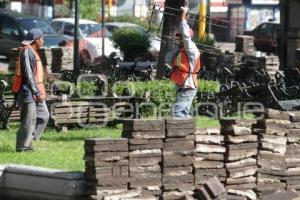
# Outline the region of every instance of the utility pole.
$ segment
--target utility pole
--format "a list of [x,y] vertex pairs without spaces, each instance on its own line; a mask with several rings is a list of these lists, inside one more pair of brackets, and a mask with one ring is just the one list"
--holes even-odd
[[[165,57],[168,50],[170,49],[171,43],[169,38],[172,38],[179,27],[179,21],[181,12],[180,7],[183,6],[187,6],[187,4],[185,0],[166,0],[165,3],[165,7],[164,11],[173,15],[164,14],[163,17],[163,26],[161,39],[161,43],[158,61],[157,68],[157,79],[161,79],[166,76],[165,75]],[[172,16],[174,15],[178,17],[176,17]],[[174,9],[169,9],[172,8]],[[178,10],[173,10],[176,9]]]
[[207,34],[211,33],[212,32],[211,28],[212,30],[211,23],[211,13],[210,12],[211,0],[207,0],[207,16],[206,14],[207,18],[207,23],[208,21],[207,26],[208,24]]
[[200,0],[199,9],[199,13],[198,30],[198,38],[201,40],[205,39],[206,33],[206,23],[207,7],[207,0]]
[[[79,20],[80,14],[79,10],[80,0],[75,0],[75,19],[74,42],[74,62],[73,64],[75,77],[77,78],[79,74],[79,36]],[[75,81],[74,79],[75,83],[77,83],[76,79]]]
[[112,0],[109,0],[108,5],[108,15],[110,18],[111,14],[112,4]]
[[105,0],[102,0],[102,15],[101,19],[102,18],[101,20],[103,33],[102,34],[102,59],[100,60],[103,60],[105,55],[104,50],[105,52],[105,35],[104,24],[105,26],[104,22],[105,18],[104,20],[105,16]]

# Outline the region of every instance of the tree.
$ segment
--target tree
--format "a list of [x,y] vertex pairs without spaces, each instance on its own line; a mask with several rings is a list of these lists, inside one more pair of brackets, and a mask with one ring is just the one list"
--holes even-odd
[[[99,16],[99,14],[101,10],[101,4],[102,0],[79,0],[80,2],[80,18],[94,20],[96,20],[97,16]],[[68,5],[68,6],[71,11],[74,7],[73,5],[75,2],[75,0],[64,0],[64,4]]]
[[[164,14],[164,19],[162,33],[161,45],[160,50],[158,62],[157,73],[157,79],[162,79],[165,75],[165,56],[167,52],[167,51],[170,47],[172,45],[169,38],[171,38],[177,31],[181,12],[180,9],[181,6],[185,6],[187,5],[186,0],[166,0],[165,3],[165,11],[166,13],[170,13],[176,15],[177,17],[171,16],[173,15]],[[174,8],[178,10],[169,9]]]

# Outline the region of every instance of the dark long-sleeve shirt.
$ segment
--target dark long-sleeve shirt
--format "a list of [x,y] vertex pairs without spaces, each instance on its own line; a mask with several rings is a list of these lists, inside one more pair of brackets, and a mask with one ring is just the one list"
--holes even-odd
[[20,59],[20,64],[22,76],[22,84],[20,90],[18,94],[18,101],[19,103],[23,102],[28,103],[34,102],[33,95],[38,96],[40,96],[40,92],[37,87],[36,85],[35,76],[35,67],[36,61],[34,53],[32,49],[28,48],[25,49],[25,50],[21,52]]

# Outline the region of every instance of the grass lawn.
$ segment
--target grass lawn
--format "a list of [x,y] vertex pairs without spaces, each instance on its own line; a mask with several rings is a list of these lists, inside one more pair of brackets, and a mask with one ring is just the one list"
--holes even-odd
[[[83,159],[84,151],[83,149],[84,139],[89,138],[119,138],[121,134],[122,126],[120,125],[115,128],[80,129],[74,130],[70,130],[66,133],[56,131],[52,129],[47,129],[41,141],[33,142],[35,150],[34,152],[19,153],[15,152],[15,143],[16,133],[18,126],[17,124],[12,124],[10,131],[0,130],[0,164],[7,164],[11,163],[51,168],[56,169],[61,169],[69,171],[84,171],[84,163]],[[201,118],[203,117],[197,119],[197,127],[201,128],[204,127],[219,127],[218,121],[207,118]]]

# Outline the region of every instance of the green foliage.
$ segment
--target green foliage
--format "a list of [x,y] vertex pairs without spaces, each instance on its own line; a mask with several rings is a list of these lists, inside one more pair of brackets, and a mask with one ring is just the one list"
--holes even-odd
[[85,1],[80,1],[80,17],[83,19],[96,20],[97,16],[99,16],[99,14],[101,10],[101,1],[103,0],[83,0]]
[[[153,104],[157,107],[164,107],[166,111],[165,113],[160,113],[163,115],[169,115],[171,110],[172,103],[174,102],[176,97],[175,88],[174,84],[169,80],[154,80],[156,81],[138,82],[121,82],[118,84],[116,84],[115,91],[116,95],[121,96],[124,89],[127,88],[129,89],[131,95],[138,98],[143,98],[146,92],[150,93],[150,100],[151,104]],[[198,91],[205,92],[217,92],[219,89],[219,82],[213,81],[199,80],[199,84]],[[153,106],[149,104],[148,106],[143,106],[140,111],[142,113],[147,117],[155,116],[155,110],[153,110]]]
[[88,82],[80,82],[79,86],[78,84],[77,86],[77,90],[80,90],[81,95],[88,96],[94,96],[96,91],[97,87],[94,83]]
[[124,61],[133,61],[138,57],[143,57],[147,52],[150,45],[149,35],[139,33],[138,31],[130,28],[121,28],[113,32],[112,39],[115,44],[116,47],[120,48],[120,49],[124,54]]
[[[142,20],[142,19],[127,15],[123,15],[121,16],[111,17],[106,21],[111,22],[128,22],[140,25],[141,26],[147,30],[148,30],[149,26],[149,21],[147,20]],[[155,24],[152,24],[151,29],[150,31],[155,32],[157,32],[159,28],[159,26]]]
[[193,40],[197,43],[203,44],[209,46],[214,46],[215,44],[215,40],[213,36],[214,35],[208,34],[210,35],[206,34],[203,38],[196,38]]
[[200,92],[204,92],[209,93],[218,92],[220,87],[220,86],[219,82],[215,81],[207,80],[198,80],[198,91]]

